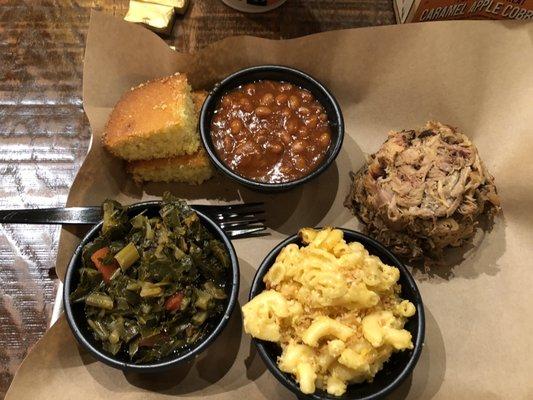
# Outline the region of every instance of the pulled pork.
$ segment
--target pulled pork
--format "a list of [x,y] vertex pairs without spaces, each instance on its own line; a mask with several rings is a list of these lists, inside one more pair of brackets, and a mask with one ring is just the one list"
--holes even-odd
[[500,210],[500,202],[493,179],[480,159],[477,149],[467,137],[453,128],[437,122],[428,122],[423,129],[392,132],[377,153],[371,155],[367,163],[354,175],[351,191],[345,203],[366,227],[368,233],[389,247],[398,255],[409,260],[441,257],[443,249],[449,246],[459,247],[474,235],[481,214],[493,215]]

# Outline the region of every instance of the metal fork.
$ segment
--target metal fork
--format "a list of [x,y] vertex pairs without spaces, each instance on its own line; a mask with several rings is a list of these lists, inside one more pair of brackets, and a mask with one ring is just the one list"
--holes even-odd
[[265,219],[261,217],[264,213],[264,203],[260,202],[255,203],[247,203],[232,205],[217,206],[209,205],[191,205],[192,208],[207,215],[215,221],[226,233],[231,238],[239,238],[260,235],[260,232],[266,230],[266,226],[264,225]]
[[[205,214],[216,222],[226,233],[231,238],[240,238],[260,235],[267,228],[264,224],[265,220],[262,216],[264,212],[264,203],[246,203],[230,205],[190,205],[194,209]],[[93,225],[101,221],[103,216],[102,208],[98,206],[83,207],[48,208],[32,209],[0,210],[0,224],[12,224],[16,223],[27,224],[50,224],[73,225]]]

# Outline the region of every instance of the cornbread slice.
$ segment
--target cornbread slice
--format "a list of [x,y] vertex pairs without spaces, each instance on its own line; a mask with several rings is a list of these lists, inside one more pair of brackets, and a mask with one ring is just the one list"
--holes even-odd
[[[184,182],[192,184],[199,184],[212,177],[214,170],[208,157],[202,146],[200,146],[199,150],[195,153],[191,155],[186,155],[164,158],[165,159],[142,160],[129,162],[127,168],[128,172],[132,174],[135,181],[140,183],[144,181],[165,182]],[[207,95],[207,91],[196,91],[192,93],[194,105],[195,115],[198,115],[205,99]]]
[[128,161],[135,160],[148,160],[195,153],[200,148],[200,140],[196,129],[197,121],[191,94],[191,89],[187,81],[186,75],[177,73],[171,76],[151,81],[136,87],[125,93],[112,111],[104,132],[103,144],[113,154]]
[[163,182],[184,182],[192,184],[199,184],[212,177],[213,173],[213,168],[207,155],[204,149],[200,149],[199,151],[191,155],[185,155],[161,159],[143,160],[129,162],[127,168],[128,172],[132,174],[135,181],[140,183],[144,181]]
[[208,92],[204,90],[198,90],[192,92],[192,96],[193,104],[196,115],[196,121],[198,124],[198,117],[204,102],[208,94]]

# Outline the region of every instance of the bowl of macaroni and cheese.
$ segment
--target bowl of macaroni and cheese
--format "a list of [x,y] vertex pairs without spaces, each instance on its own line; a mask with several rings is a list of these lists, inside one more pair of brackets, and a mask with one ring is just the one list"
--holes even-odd
[[315,399],[380,399],[393,391],[413,370],[420,356],[424,339],[425,322],[422,300],[415,282],[406,267],[388,250],[378,242],[358,232],[344,229],[325,228],[321,229],[303,228],[296,234],[283,241],[270,252],[259,267],[252,284],[249,302],[242,307],[245,332],[251,334],[260,355],[270,371],[282,384],[302,398]]

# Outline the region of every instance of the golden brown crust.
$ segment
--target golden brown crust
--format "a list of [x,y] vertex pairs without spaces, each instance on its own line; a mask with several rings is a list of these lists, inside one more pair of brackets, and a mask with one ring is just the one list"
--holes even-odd
[[192,93],[192,97],[194,105],[195,112],[198,116],[200,112],[204,102],[208,94],[208,92],[204,90],[198,90],[193,92]]
[[202,149],[191,155],[185,155],[160,159],[132,161],[127,164],[127,171],[132,174],[135,181],[140,182],[146,181],[165,182],[186,182],[192,184],[199,184],[213,176],[214,170],[203,148]]
[[185,166],[191,168],[203,167],[210,162],[204,149],[203,148],[193,154],[187,154],[179,156],[148,160],[140,160],[132,161],[127,163],[127,168],[129,172],[138,171],[141,169],[151,169],[155,170],[164,168],[180,166]]
[[118,146],[135,138],[149,137],[152,133],[166,129],[177,124],[181,124],[187,129],[187,121],[183,121],[183,115],[191,111],[191,90],[186,75],[177,73],[171,76],[150,81],[133,88],[124,94],[113,110],[104,131],[103,141],[106,148],[116,155],[120,156]]

